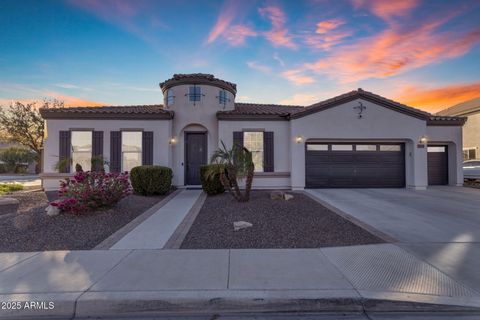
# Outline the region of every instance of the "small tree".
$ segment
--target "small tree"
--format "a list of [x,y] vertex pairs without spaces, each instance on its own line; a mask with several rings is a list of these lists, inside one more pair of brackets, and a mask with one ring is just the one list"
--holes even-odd
[[0,106],[0,138],[6,142],[14,142],[27,147],[35,153],[35,159],[37,163],[36,171],[40,172],[41,153],[43,148],[44,128],[44,121],[39,112],[39,108],[60,107],[64,106],[63,102],[56,100],[49,101],[45,99],[40,107],[37,102],[29,103],[25,104],[17,101],[9,106]]
[[0,161],[4,162],[8,172],[16,172],[19,165],[32,163],[31,162],[34,160],[35,156],[33,152],[27,149],[15,147],[11,147],[0,152]]
[[[229,190],[236,200],[242,202],[248,202],[253,180],[254,166],[252,158],[252,153],[246,148],[239,145],[234,145],[230,150],[226,147],[223,141],[221,141],[221,147],[215,151],[211,158],[211,163],[215,164],[219,164],[222,166],[212,166],[210,171],[206,173],[208,179],[216,174],[220,174],[220,179],[225,189]],[[245,179],[245,192],[241,193],[238,183],[244,179]]]

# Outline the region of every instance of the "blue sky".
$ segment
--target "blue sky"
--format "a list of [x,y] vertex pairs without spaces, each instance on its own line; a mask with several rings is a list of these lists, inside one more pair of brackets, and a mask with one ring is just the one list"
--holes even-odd
[[69,105],[121,105],[162,103],[162,95],[157,84],[177,73],[208,72],[238,85],[237,101],[307,105],[360,87],[379,94],[432,112],[480,95],[480,26],[477,21],[480,11],[480,1],[422,1],[418,0],[384,1],[369,0],[317,1],[126,1],[119,0],[23,1],[4,1],[0,2],[0,101],[4,105],[13,100],[29,100],[52,98],[63,100]]

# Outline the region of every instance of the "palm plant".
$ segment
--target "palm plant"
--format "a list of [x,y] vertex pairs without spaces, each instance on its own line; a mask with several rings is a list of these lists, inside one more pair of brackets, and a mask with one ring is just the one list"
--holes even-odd
[[[227,148],[223,141],[221,141],[221,147],[214,152],[210,161],[213,164],[219,164],[219,166],[213,166],[206,174],[207,179],[212,177],[216,174],[220,174],[220,180],[225,188],[227,190],[232,194],[237,201],[244,202],[248,201],[252,185],[254,170],[254,164],[252,158],[252,154],[245,146],[235,145],[230,149]],[[246,179],[245,184],[245,193],[241,192],[238,183],[244,179]]]

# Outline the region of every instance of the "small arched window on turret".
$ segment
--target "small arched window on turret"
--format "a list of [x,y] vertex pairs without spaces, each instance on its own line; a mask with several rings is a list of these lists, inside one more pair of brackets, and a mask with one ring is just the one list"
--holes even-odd
[[168,108],[170,106],[173,105],[175,97],[172,89],[169,89],[167,92],[167,100],[166,102]]
[[227,102],[231,101],[228,98],[226,90],[223,90],[223,89],[219,91],[219,97],[218,95],[219,103],[219,104],[223,106],[223,109],[225,109]]

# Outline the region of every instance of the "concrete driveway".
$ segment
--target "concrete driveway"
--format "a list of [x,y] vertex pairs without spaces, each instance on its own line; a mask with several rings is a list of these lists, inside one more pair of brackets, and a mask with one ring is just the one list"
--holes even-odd
[[442,187],[430,187],[426,190],[392,189],[311,189],[306,191],[323,202],[392,237],[396,244],[413,253],[459,281],[469,285],[480,291],[480,226],[480,189],[440,186]]

